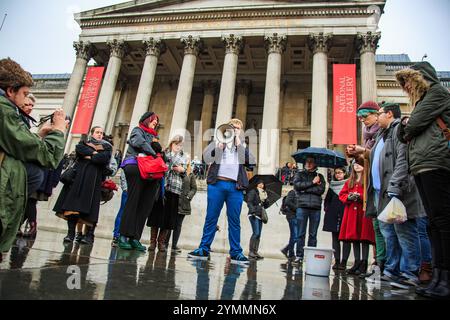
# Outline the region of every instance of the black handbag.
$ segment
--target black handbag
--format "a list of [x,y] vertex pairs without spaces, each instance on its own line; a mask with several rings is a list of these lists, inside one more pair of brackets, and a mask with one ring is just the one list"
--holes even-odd
[[65,185],[69,185],[73,183],[75,179],[76,175],[76,170],[75,166],[76,162],[75,160],[61,175],[60,177],[60,181]]

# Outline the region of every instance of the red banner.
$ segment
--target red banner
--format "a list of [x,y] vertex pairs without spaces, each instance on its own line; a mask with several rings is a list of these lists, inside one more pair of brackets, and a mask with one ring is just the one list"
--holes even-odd
[[333,127],[332,144],[357,144],[357,123],[356,112],[357,108],[356,87],[356,64],[333,64]]
[[104,71],[105,67],[88,67],[87,73],[76,114],[72,128],[71,133],[74,134],[86,134],[89,132],[97,101],[98,96],[101,84]]

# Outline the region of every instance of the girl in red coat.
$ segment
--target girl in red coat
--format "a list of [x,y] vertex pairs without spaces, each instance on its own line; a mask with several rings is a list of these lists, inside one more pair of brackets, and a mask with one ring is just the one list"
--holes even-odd
[[[363,175],[364,167],[356,162],[354,162],[352,171],[350,177],[339,194],[339,198],[345,205],[343,218],[339,236],[339,241],[353,242],[353,247],[355,262],[351,269],[346,272],[349,274],[364,274],[367,272],[369,249],[369,244],[375,244],[375,238],[374,231],[371,219],[366,217],[363,208],[363,194],[364,196]],[[350,252],[349,245],[348,250],[344,250],[343,255],[343,259],[347,260]]]

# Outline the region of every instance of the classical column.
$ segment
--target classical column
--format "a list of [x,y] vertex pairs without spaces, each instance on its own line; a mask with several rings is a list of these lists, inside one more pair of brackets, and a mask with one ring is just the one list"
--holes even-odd
[[[204,91],[204,96],[201,116],[202,130],[202,138],[205,131],[211,129],[212,119],[214,100],[218,85],[217,81],[209,80],[202,83]],[[202,145],[204,149],[209,141],[203,141]]]
[[81,41],[77,42],[73,42],[73,46],[76,52],[76,61],[71,76],[66,93],[65,94],[62,107],[66,114],[73,118],[78,98],[81,88],[87,65],[92,56],[96,55],[96,51],[92,44],[88,41],[86,42]]
[[165,52],[166,48],[163,42],[159,39],[151,38],[143,41],[144,48],[146,55],[138,89],[135,103],[130,123],[130,126],[128,136],[130,136],[131,132],[138,124],[140,118],[144,113],[148,111],[151,96],[156,72],[157,65],[160,54]]
[[357,46],[360,53],[360,60],[361,82],[361,90],[362,102],[371,101],[377,101],[377,92],[376,69],[375,53],[378,46],[378,42],[381,36],[380,32],[375,33],[367,32],[366,34],[358,33],[357,36]]
[[248,100],[248,96],[250,92],[251,86],[251,81],[242,80],[238,82],[237,89],[237,97],[236,110],[235,117],[243,122],[244,126],[246,123],[247,112]]
[[175,103],[170,132],[169,137],[169,141],[175,134],[180,134],[184,135],[184,130],[186,130],[189,108],[191,97],[197,57],[202,47],[202,43],[199,37],[195,37],[191,36],[181,38],[181,42],[185,45],[183,63]]
[[110,50],[110,57],[97,104],[92,124],[98,126],[105,128],[106,123],[113,98],[114,93],[119,75],[123,57],[125,56],[128,50],[127,44],[122,40],[115,40],[106,42]]
[[282,54],[285,50],[287,37],[284,35],[279,35],[275,33],[271,36],[266,36],[265,41],[266,49],[268,53],[268,59],[266,77],[264,104],[262,127],[260,131],[260,145],[258,164],[258,174],[275,174],[276,168],[278,164],[279,152],[279,124],[280,102],[280,90],[282,59]]
[[238,56],[243,44],[242,37],[231,34],[230,35],[222,38],[226,51],[225,56],[219,98],[216,121],[216,128],[221,125],[231,120],[233,109],[234,95],[235,91],[238,60]]
[[328,51],[331,44],[332,36],[331,34],[324,35],[322,32],[318,34],[310,34],[308,38],[308,45],[313,54],[312,96],[311,129],[311,146],[327,148],[327,139],[328,135],[327,126],[328,87],[328,63],[327,59],[328,55]]

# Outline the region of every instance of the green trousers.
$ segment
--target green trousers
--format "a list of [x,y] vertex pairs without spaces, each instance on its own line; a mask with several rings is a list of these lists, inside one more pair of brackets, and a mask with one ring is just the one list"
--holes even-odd
[[386,250],[384,238],[380,230],[379,223],[377,218],[373,218],[373,225],[375,234],[376,248],[376,260],[378,264],[383,263],[386,261]]

